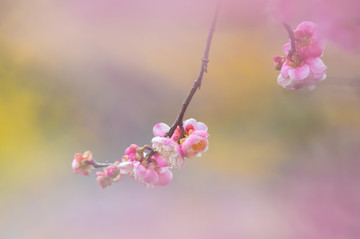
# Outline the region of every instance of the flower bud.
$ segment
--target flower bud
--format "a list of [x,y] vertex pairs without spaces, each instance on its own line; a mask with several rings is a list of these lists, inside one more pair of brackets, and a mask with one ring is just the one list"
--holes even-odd
[[96,180],[98,183],[103,189],[111,185],[112,181],[112,179],[108,177],[105,173],[106,172],[97,172],[96,174],[98,175]]

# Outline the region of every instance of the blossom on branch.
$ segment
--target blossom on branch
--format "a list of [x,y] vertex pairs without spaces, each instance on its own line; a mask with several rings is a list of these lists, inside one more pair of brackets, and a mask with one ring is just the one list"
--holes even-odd
[[84,175],[89,176],[91,169],[94,168],[92,164],[93,160],[92,158],[92,154],[90,151],[86,151],[84,154],[76,153],[72,162],[72,168],[73,172],[80,175]]
[[[291,89],[301,89],[307,87],[311,88],[326,78],[325,72],[327,67],[320,58],[323,54],[324,48],[319,37],[318,30],[316,24],[308,21],[304,21],[298,25],[292,35],[289,31],[290,43],[286,43],[283,47],[283,52],[288,55],[285,57],[279,56],[273,57],[274,65],[275,69],[281,71],[281,72],[277,80],[278,84],[284,88]],[[292,41],[295,47],[293,50],[291,42]]]

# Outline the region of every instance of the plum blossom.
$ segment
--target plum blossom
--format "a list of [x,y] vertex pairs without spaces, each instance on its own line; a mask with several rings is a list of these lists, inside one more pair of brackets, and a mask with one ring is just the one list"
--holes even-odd
[[289,60],[285,61],[281,69],[281,73],[278,77],[277,83],[284,88],[291,89],[299,89],[307,87],[313,86],[324,80],[326,76],[325,72],[327,67],[320,58],[310,58],[299,64],[295,64],[295,63]]
[[122,179],[123,175],[123,174],[120,173],[120,169],[119,164],[121,163],[117,161],[112,165],[105,167],[103,172],[97,172],[98,177],[97,178],[96,180],[102,188],[105,188],[111,185],[113,181],[114,182],[118,182]]
[[207,132],[208,128],[203,122],[197,122],[195,119],[191,118],[187,120],[183,123],[184,128],[187,133],[191,130],[195,131],[199,130]]
[[197,130],[192,133],[186,138],[185,139],[182,144],[181,147],[184,157],[188,158],[196,156],[201,156],[201,152],[206,152],[208,148],[208,139],[209,135],[206,131]]
[[125,153],[128,157],[129,159],[136,160],[137,158],[137,153],[141,148],[135,144],[131,144],[125,151]]
[[307,87],[312,88],[327,77],[325,73],[327,67],[320,58],[323,53],[324,49],[319,36],[316,24],[308,21],[304,21],[298,25],[294,32],[295,42],[295,53],[290,56],[289,53],[291,49],[291,43],[286,43],[283,47],[283,52],[289,55],[285,57],[279,56],[273,57],[274,65],[276,70],[280,70],[281,72],[277,80],[278,84],[284,88],[291,89],[301,89]]
[[111,178],[107,176],[105,172],[96,172],[97,176],[98,175],[96,180],[98,183],[103,189],[111,185],[112,184],[112,180]]
[[153,149],[159,153],[162,157],[166,159],[167,162],[170,167],[181,168],[183,167],[184,163],[184,159],[179,145],[173,140],[165,137],[161,137],[157,136],[152,139],[153,146],[152,144]]
[[[319,57],[323,54],[324,48],[323,44],[320,38],[317,25],[312,22],[308,21],[304,21],[299,24],[294,31],[295,41],[296,53],[298,57],[303,58],[314,58]],[[291,48],[290,42],[283,45],[283,53],[288,54]]]
[[84,154],[76,153],[72,162],[72,166],[73,172],[80,175],[84,175],[89,176],[91,169],[93,169],[94,168],[92,164],[92,162],[94,162],[92,158],[92,154],[90,151],[86,151]]

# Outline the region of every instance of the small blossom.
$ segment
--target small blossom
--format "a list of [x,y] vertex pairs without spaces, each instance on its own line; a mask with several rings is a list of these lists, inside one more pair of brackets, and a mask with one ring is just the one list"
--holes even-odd
[[120,172],[119,168],[116,166],[112,166],[114,165],[106,167],[105,168],[105,172],[108,177],[113,178],[117,177]]
[[112,180],[111,178],[107,176],[105,172],[97,172],[96,174],[98,175],[96,180],[98,183],[103,189],[111,185],[112,184]]
[[177,168],[182,168],[184,163],[184,159],[181,153],[181,150],[179,146],[176,142],[171,139],[157,136],[152,139],[153,146],[152,144],[153,149],[157,151],[160,155],[162,157],[166,159],[169,166]]
[[197,130],[190,134],[184,141],[181,146],[181,149],[183,153],[184,157],[190,158],[191,157],[197,156],[201,156],[201,153],[207,151],[208,147],[208,139],[209,135],[206,131]]
[[187,134],[190,131],[188,130],[192,130],[194,131],[199,130],[207,132],[208,128],[203,122],[197,122],[195,119],[191,118],[185,121],[184,120],[183,126]]
[[92,153],[90,151],[86,151],[83,155],[79,153],[75,154],[72,162],[72,166],[73,172],[80,175],[84,175],[89,176],[91,169],[93,169],[94,168],[92,164],[91,164],[93,161],[92,157]]

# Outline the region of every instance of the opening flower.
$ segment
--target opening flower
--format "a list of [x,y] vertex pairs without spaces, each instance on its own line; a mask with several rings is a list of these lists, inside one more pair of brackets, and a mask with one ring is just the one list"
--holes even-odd
[[168,138],[156,136],[152,140],[153,146],[152,144],[153,149],[159,153],[161,157],[166,159],[167,163],[170,167],[178,168],[182,168],[184,163],[184,159],[182,155],[181,150],[178,144],[173,140]]

